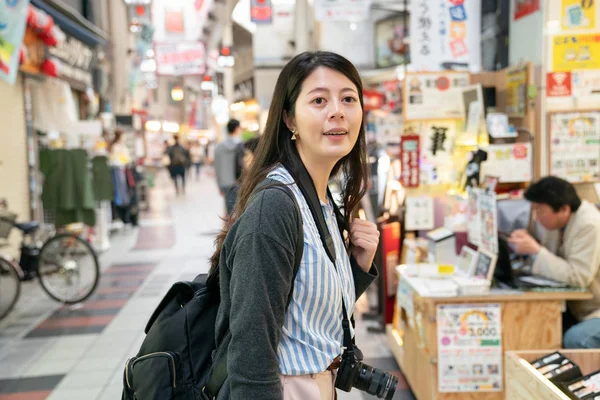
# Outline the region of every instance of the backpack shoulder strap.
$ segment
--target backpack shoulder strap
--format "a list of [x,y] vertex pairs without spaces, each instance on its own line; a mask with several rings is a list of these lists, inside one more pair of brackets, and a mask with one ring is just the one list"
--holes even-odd
[[[291,282],[291,286],[286,305],[286,312],[293,297],[294,286],[295,280],[302,260],[304,244],[303,233],[303,223],[301,211],[298,204],[295,196],[287,185],[278,185],[280,184],[267,187],[263,187],[263,189],[271,188],[280,190],[286,193],[294,201],[294,205],[298,216],[298,239],[296,245],[295,257],[293,269],[293,274]],[[223,357],[217,365],[215,365],[212,373],[202,390],[202,394],[208,399],[216,399],[218,393],[227,378],[227,357]]]

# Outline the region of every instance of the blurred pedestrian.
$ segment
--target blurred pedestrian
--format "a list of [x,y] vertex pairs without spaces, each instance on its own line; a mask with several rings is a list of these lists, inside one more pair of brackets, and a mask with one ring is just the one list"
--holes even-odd
[[221,194],[225,196],[225,200],[227,215],[230,215],[236,200],[236,191],[233,190],[237,183],[237,179],[236,172],[239,167],[239,154],[242,150],[240,137],[241,133],[241,129],[240,122],[235,119],[231,119],[227,125],[227,129],[228,137],[216,145],[214,152],[214,165],[217,182]]
[[206,152],[202,145],[196,141],[191,145],[190,153],[191,161],[195,168],[196,180],[199,180],[200,178],[201,167],[204,165]]
[[[173,179],[177,196],[181,193],[185,195],[185,187],[186,183],[185,178],[186,172],[186,168],[189,164],[190,157],[188,151],[179,143],[179,138],[176,134],[174,138],[175,143],[167,149],[166,153],[169,158],[169,166],[168,168],[172,179]],[[179,180],[181,180],[181,185],[179,184]]]

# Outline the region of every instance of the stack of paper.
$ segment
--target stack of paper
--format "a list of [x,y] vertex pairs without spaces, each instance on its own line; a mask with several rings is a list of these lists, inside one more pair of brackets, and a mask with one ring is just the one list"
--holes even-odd
[[461,295],[484,295],[489,293],[490,289],[490,281],[481,278],[466,276],[457,277],[459,276],[453,278],[454,283],[456,283],[458,287],[458,290]]

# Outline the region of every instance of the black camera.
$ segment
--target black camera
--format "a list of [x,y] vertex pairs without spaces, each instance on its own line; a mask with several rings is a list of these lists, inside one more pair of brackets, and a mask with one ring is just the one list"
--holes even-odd
[[346,350],[343,354],[340,366],[338,370],[335,384],[335,388],[348,392],[354,387],[359,390],[364,391],[379,398],[390,400],[392,399],[397,388],[398,382],[398,378],[390,373],[370,366],[362,362],[363,357],[361,352],[355,345],[351,351]]

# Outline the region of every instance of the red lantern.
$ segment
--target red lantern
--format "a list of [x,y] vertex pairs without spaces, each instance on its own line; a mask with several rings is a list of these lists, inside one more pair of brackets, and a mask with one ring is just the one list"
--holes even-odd
[[50,58],[43,61],[40,68],[42,72],[46,75],[54,77],[58,77],[59,75],[60,63],[57,59],[53,58]]

